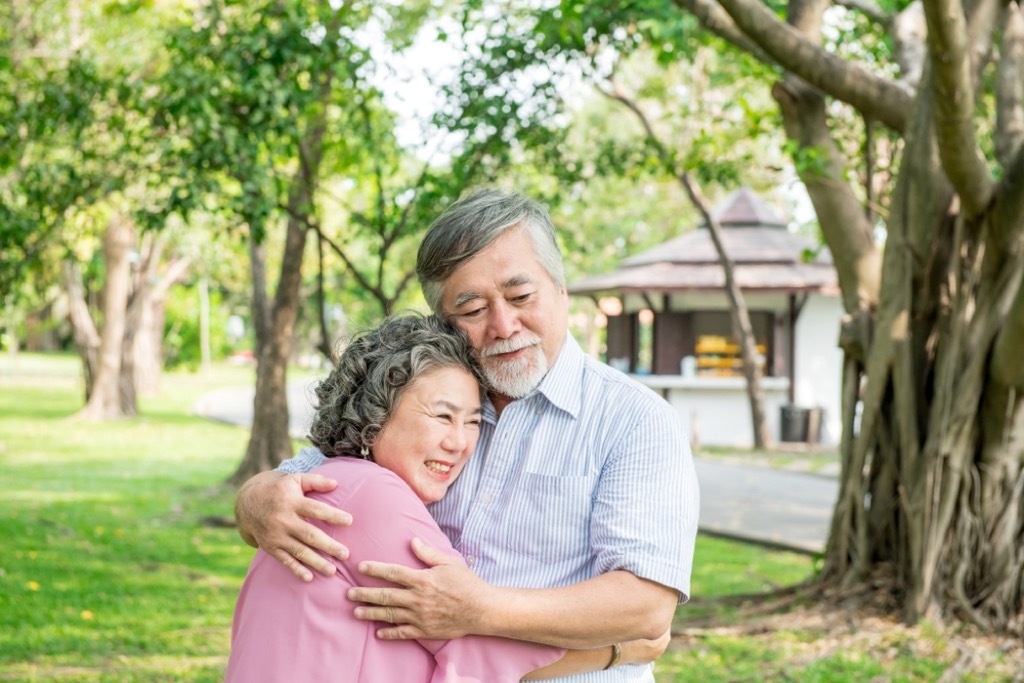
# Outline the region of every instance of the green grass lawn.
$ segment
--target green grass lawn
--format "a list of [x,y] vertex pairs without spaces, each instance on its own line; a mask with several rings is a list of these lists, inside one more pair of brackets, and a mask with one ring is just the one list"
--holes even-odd
[[[97,425],[72,418],[83,402],[78,362],[73,356],[0,356],[0,681],[219,681],[226,662],[233,605],[252,553],[233,529],[204,524],[206,518],[230,516],[234,492],[220,485],[233,472],[245,448],[247,431],[192,417],[190,407],[201,393],[223,386],[246,386],[253,381],[252,368],[219,366],[205,373],[165,375],[160,395],[141,401],[141,417]],[[821,625],[787,624],[751,633],[741,597],[800,582],[813,572],[813,558],[700,536],[693,578],[694,601],[680,608],[674,629],[680,635],[657,667],[657,681],[934,681],[958,656],[943,633],[899,632],[865,640],[859,648],[826,648]],[[1002,681],[997,667],[992,674],[970,680]]]

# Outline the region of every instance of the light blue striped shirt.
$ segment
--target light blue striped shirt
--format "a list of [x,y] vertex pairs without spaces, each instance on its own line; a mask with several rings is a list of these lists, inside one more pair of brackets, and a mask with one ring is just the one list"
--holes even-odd
[[[587,356],[569,335],[559,357],[538,387],[526,397],[509,403],[499,420],[491,402],[485,402],[479,442],[474,455],[444,499],[429,506],[433,516],[476,573],[490,584],[521,587],[556,587],[574,584],[612,570],[623,570],[680,591],[683,600],[688,599],[699,506],[698,487],[690,449],[678,413],[658,395],[621,373]],[[623,665],[614,669],[558,679],[564,683],[654,682],[651,666]],[[278,469],[289,472],[307,471],[324,460],[316,449],[305,449]]]

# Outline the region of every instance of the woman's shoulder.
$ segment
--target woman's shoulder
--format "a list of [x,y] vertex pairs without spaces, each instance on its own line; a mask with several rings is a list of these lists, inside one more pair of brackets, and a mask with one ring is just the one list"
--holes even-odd
[[336,496],[343,500],[361,489],[396,489],[401,492],[411,490],[399,476],[371,461],[350,457],[332,457],[311,471],[335,480],[339,483],[335,489],[323,495],[322,499],[327,500]]

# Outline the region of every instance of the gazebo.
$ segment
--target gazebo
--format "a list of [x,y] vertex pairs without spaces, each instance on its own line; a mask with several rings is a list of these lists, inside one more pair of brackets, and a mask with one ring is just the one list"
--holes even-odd
[[[592,297],[607,317],[607,363],[630,373],[672,402],[704,445],[750,446],[753,440],[738,344],[733,338],[724,272],[706,224],[623,261],[617,270],[580,279],[568,287],[571,295]],[[763,365],[766,402],[774,433],[786,441],[838,440],[841,354],[836,346],[841,310],[836,274],[827,251],[820,254],[815,241],[788,230],[784,219],[747,187],[733,193],[711,211],[721,228],[723,245],[733,265],[734,276],[744,296]],[[784,414],[811,421],[796,434]],[[824,417],[823,429],[814,421]]]

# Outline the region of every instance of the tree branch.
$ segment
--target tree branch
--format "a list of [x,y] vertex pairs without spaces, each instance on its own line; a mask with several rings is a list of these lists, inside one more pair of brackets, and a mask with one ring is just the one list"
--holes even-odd
[[992,202],[994,184],[983,155],[977,143],[973,122],[974,108],[974,92],[972,68],[969,60],[967,23],[958,0],[925,0],[924,4],[929,36],[929,45],[933,70],[932,84],[935,104],[935,132],[943,167],[960,198],[962,208],[967,218],[977,215]]
[[975,88],[981,88],[984,84],[982,73],[992,58],[993,38],[997,30],[1001,30],[1005,19],[1004,9],[1007,4],[1014,4],[1003,0],[977,0],[971,3],[966,3],[967,31],[967,44]]
[[995,144],[996,156],[1004,167],[1008,166],[1019,149],[1024,138],[1024,82],[1021,77],[1024,72],[1024,16],[1017,3],[1012,3],[1008,6],[1000,51],[1000,58],[996,67],[996,119]]
[[774,65],[776,61],[743,33],[719,4],[713,0],[673,0],[677,6],[688,11],[695,16],[704,28],[765,64]]
[[856,64],[848,62],[805,39],[798,30],[780,20],[774,13],[758,0],[719,0],[719,4],[725,9],[739,28],[781,66],[828,95],[849,104],[866,116],[878,121],[896,132],[904,132],[908,114],[912,107],[911,94],[904,85],[882,78]]
[[324,234],[318,225],[310,224],[311,228],[316,231],[318,237],[322,240],[342,259],[346,266],[361,286],[378,298],[378,300],[383,302],[386,298],[382,291],[379,287],[372,285],[354,265],[345,252],[339,245]]
[[317,232],[317,263],[318,267],[317,274],[316,296],[318,312],[318,322],[320,329],[320,339],[317,345],[318,349],[327,360],[333,363],[331,343],[326,317],[326,302],[325,289],[323,237]]
[[894,17],[889,28],[894,46],[894,57],[900,67],[901,81],[916,92],[919,86],[927,56],[927,48],[926,44],[927,30],[923,8],[920,1],[914,1]]
[[693,205],[701,215],[712,239],[723,271],[735,335],[739,340],[752,417],[752,429],[756,448],[766,448],[771,446],[771,437],[768,431],[765,416],[764,396],[761,386],[761,370],[757,361],[756,342],[744,296],[735,279],[732,261],[724,247],[719,224],[709,210],[699,187],[685,170],[680,170],[662,140],[658,137],[646,115],[637,103],[618,88],[615,82],[611,81],[612,91],[597,88],[607,97],[622,104],[634,113],[643,127],[648,141],[655,149],[665,169],[671,173],[682,186]]
[[798,172],[814,207],[822,232],[832,254],[843,297],[844,308],[849,314],[861,308],[872,308],[877,304],[880,290],[880,272],[881,256],[874,242],[872,227],[860,202],[848,184],[843,181],[846,161],[830,135],[824,101],[820,94],[795,78],[788,78],[772,87],[772,95],[779,105],[788,137],[799,145],[801,151],[814,150],[818,163],[798,165]]

